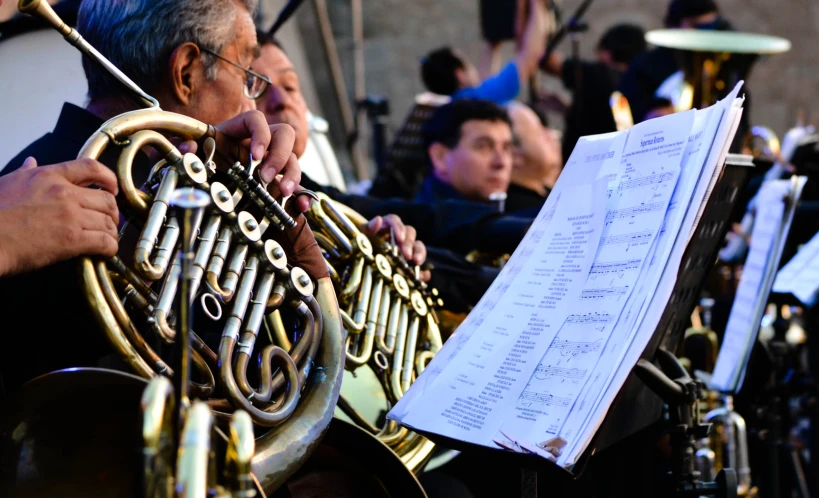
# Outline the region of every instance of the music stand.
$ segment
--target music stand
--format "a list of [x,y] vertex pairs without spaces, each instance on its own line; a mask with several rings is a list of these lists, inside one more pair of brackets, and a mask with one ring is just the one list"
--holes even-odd
[[436,109],[450,102],[450,97],[427,93],[416,96],[414,105],[401,127],[396,134],[393,141],[386,154],[385,165],[379,172],[368,195],[382,198],[395,197],[410,199],[415,195],[417,190],[426,174],[428,162],[427,153],[423,143],[422,128],[425,122],[432,116]]
[[[651,340],[643,353],[640,361],[630,375],[612,404],[603,422],[589,446],[570,471],[542,457],[512,452],[502,452],[508,460],[522,469],[522,498],[537,498],[537,477],[542,474],[546,479],[565,480],[576,480],[583,474],[592,456],[641,431],[662,419],[664,400],[670,403],[668,390],[687,383],[675,382],[675,367],[671,359],[682,339],[692,312],[697,304],[706,278],[716,259],[719,248],[729,227],[729,217],[741,190],[745,187],[753,162],[749,156],[729,155],[717,184],[708,200],[702,217],[685,251],[673,292]],[[705,495],[730,496],[731,489],[736,493],[736,481],[727,476],[718,483],[705,483],[680,492],[678,496],[698,496]],[[482,455],[496,454],[501,451],[415,430],[425,437],[442,446]],[[696,402],[696,382],[688,378],[686,400]],[[688,475],[673,475],[680,482],[685,479],[697,485],[697,473]],[[689,441],[697,435],[696,428],[692,427],[690,434],[682,434]],[[660,361],[663,368],[653,367],[655,360]],[[677,464],[678,474],[683,465]]]

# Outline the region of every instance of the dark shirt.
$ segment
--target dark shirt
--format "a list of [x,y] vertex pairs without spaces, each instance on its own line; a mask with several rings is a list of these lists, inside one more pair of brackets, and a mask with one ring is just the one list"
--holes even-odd
[[457,200],[459,201],[466,200],[463,195],[450,185],[445,183],[437,178],[434,174],[430,174],[424,181],[415,197],[415,202],[427,204],[431,204],[448,200]]
[[567,113],[562,149],[564,161],[567,161],[580,137],[604,133],[613,132],[617,130],[610,104],[610,97],[617,90],[620,74],[602,63],[580,61],[579,70],[581,79],[578,93],[577,74],[578,66],[574,60],[569,59],[564,62],[562,69],[562,79],[565,87],[574,92],[574,100]]
[[523,211],[533,210],[538,211],[542,208],[548,196],[548,189],[545,197],[534,191],[511,182],[507,190],[507,197],[505,205],[505,213],[517,213]]
[[524,235],[536,213],[529,216],[520,213],[515,216],[501,216],[493,206],[463,200],[456,198],[430,198],[426,200],[407,201],[402,199],[383,199],[347,194],[331,187],[322,186],[303,175],[301,185],[308,189],[323,192],[333,199],[350,207],[368,219],[379,215],[394,214],[400,217],[405,224],[413,226],[417,231],[417,238],[428,245],[452,250],[464,254],[476,249],[490,252],[501,251],[505,253],[513,251]]
[[634,121],[636,123],[642,122],[645,116],[653,107],[656,100],[655,93],[661,84],[678,71],[680,67],[674,51],[671,49],[660,47],[641,54],[632,62],[620,81],[619,90],[625,96],[629,103]]
[[[77,258],[24,274],[0,278],[0,312],[3,317],[3,346],[0,350],[0,371],[6,392],[10,392],[27,380],[48,372],[70,367],[97,366],[101,357],[111,353],[111,349],[96,323],[80,283]],[[86,140],[99,128],[103,121],[87,111],[71,104],[65,104],[54,130],[34,142],[9,162],[0,175],[5,175],[19,168],[27,157],[33,156],[41,166],[75,159]]]

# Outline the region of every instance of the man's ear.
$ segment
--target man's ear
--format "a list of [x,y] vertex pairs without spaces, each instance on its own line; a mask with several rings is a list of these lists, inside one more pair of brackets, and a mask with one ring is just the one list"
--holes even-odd
[[458,82],[460,88],[471,86],[466,68],[456,68],[455,71],[455,76]]
[[428,149],[428,154],[436,177],[444,181],[448,180],[449,172],[447,154],[449,153],[450,149],[440,143],[436,142],[431,145]]
[[188,42],[181,45],[172,52],[169,62],[169,72],[170,92],[174,99],[181,105],[188,105],[194,92],[200,85],[200,80],[206,77],[204,73],[205,69],[201,59],[201,52],[199,48],[196,44]]

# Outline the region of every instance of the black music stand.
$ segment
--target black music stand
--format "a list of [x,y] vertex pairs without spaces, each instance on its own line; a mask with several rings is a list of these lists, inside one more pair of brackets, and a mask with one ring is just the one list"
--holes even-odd
[[430,118],[437,108],[450,101],[448,97],[427,93],[417,96],[413,107],[395,136],[392,143],[386,152],[383,164],[378,173],[368,194],[372,196],[384,198],[397,197],[408,199],[412,199],[427,173],[428,163],[427,152],[423,145],[422,128],[425,122]]
[[[710,496],[729,497],[732,489],[736,494],[736,479],[725,473],[717,483],[699,483],[697,472],[690,472],[693,463],[687,454],[692,440],[704,430],[695,419],[684,417],[685,408],[696,402],[699,390],[697,381],[683,377],[671,359],[683,337],[692,312],[697,304],[707,276],[714,263],[729,226],[729,216],[741,191],[745,186],[753,163],[748,156],[729,156],[720,178],[706,205],[703,215],[683,256],[675,287],[653,337],[643,354],[640,361],[630,375],[612,404],[601,426],[587,449],[571,470],[565,469],[541,457],[492,449],[420,431],[422,435],[442,446],[472,453],[476,455],[504,454],[508,461],[522,469],[522,498],[536,498],[538,476],[558,482],[575,481],[583,474],[593,456],[661,421],[665,405],[682,416],[677,416],[671,431],[676,431],[676,457],[675,468],[670,477],[674,488],[671,493],[662,496]],[[652,365],[660,361],[660,369]]]

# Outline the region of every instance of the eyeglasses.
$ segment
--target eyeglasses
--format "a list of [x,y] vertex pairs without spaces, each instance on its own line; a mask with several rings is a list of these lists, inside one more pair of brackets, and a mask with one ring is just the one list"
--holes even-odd
[[203,52],[206,52],[246,72],[246,76],[244,90],[244,95],[250,99],[257,99],[263,94],[267,87],[271,82],[268,78],[236,63],[222,56],[215,52],[208,49],[202,49]]

